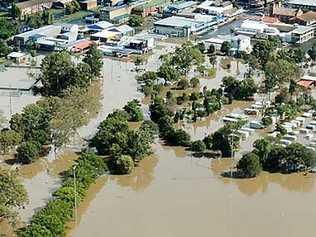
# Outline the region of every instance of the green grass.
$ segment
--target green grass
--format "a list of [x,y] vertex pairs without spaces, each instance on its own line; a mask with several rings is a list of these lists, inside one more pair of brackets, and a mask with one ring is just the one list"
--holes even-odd
[[[92,14],[94,12],[92,11],[80,11],[69,15],[65,15],[62,17],[58,19],[54,19],[54,23],[77,23],[83,21],[85,17]],[[54,11],[54,15],[61,14],[63,10],[57,9],[58,10]]]

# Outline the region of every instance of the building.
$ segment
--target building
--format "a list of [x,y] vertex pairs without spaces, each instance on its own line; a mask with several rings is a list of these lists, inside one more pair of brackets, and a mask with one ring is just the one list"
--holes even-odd
[[251,42],[251,38],[247,36],[243,35],[236,35],[238,36],[230,35],[218,35],[218,36],[207,39],[203,41],[205,45],[206,48],[209,49],[210,45],[214,45],[216,51],[220,51],[222,45],[225,41],[230,43],[231,47],[231,53],[234,54],[239,51],[240,52],[250,53],[252,49]]
[[297,23],[301,25],[309,26],[315,24],[316,22],[316,12],[314,11],[309,11],[307,12],[302,14],[302,15],[292,18],[291,20],[293,23]]
[[74,53],[80,53],[85,51],[89,49],[94,43],[92,41],[84,39],[77,41],[70,45],[68,47],[69,50]]
[[235,29],[235,33],[237,34],[241,34],[249,36],[255,36],[259,34],[263,35],[272,36],[277,36],[281,33],[280,32],[277,28],[268,26],[268,25],[263,22],[259,21],[249,20],[245,20],[241,25],[240,27]]
[[93,24],[87,26],[88,30],[91,32],[99,32],[107,29],[114,26],[113,25],[113,24],[107,21],[101,21],[97,22]]
[[121,26],[110,28],[109,31],[111,31],[119,33],[121,37],[126,36],[132,36],[136,33],[135,32],[134,28],[131,27],[127,25],[121,25]]
[[314,38],[314,33],[315,29],[313,27],[305,26],[299,26],[291,32],[291,39],[292,43],[299,44],[301,44],[310,40]]
[[261,0],[239,0],[237,1],[238,5],[239,5],[247,9],[260,9],[264,7],[264,5],[265,1]]
[[89,10],[93,9],[97,7],[97,0],[78,0],[79,3],[82,10]]
[[21,11],[21,15],[22,17],[29,14],[33,14],[39,12],[40,12],[46,9],[50,9],[51,8],[54,1],[55,0],[31,0],[27,1],[16,3],[16,5]]
[[163,16],[165,17],[169,17],[177,14],[182,12],[184,10],[188,8],[190,8],[198,4],[196,3],[198,2],[190,1],[183,1],[179,2],[176,3],[172,4],[171,4],[164,8],[163,12]]
[[286,4],[287,6],[291,8],[302,9],[304,11],[316,11],[316,0],[288,0]]
[[7,59],[10,60],[11,60],[15,63],[17,64],[24,63],[26,62],[27,58],[25,54],[20,52],[11,52],[8,56],[7,54]]
[[100,9],[100,20],[104,21],[109,21],[117,23],[123,23],[127,21],[132,9],[132,7],[131,6],[123,5],[124,6],[111,7],[107,7]]
[[275,4],[273,8],[273,12],[272,14],[273,16],[278,18],[281,22],[290,23],[290,21],[292,18],[297,17],[303,14],[303,11],[301,9],[297,9],[281,7],[275,7]]
[[192,34],[201,34],[205,32],[211,28],[211,26],[215,25],[217,21],[213,21],[213,18],[201,17],[198,15],[195,16],[192,16],[195,18],[191,18],[176,16],[169,17],[158,21],[154,22],[154,33],[178,37],[186,37]]
[[153,37],[147,36],[149,37],[145,36],[142,37],[140,36],[136,37],[134,37],[123,47],[125,48],[131,51],[131,52],[141,54],[146,53],[150,51],[154,48],[155,44],[155,41]]
[[203,14],[213,15],[217,16],[221,15],[225,15],[233,9],[233,5],[232,2],[228,1],[222,1],[224,2],[216,1],[210,1],[208,0],[201,3],[201,4],[197,6],[196,11]]
[[19,47],[24,47],[27,43],[29,41],[36,42],[37,39],[45,37],[55,37],[61,32],[62,26],[63,25],[49,25],[40,28],[25,32],[14,36],[13,40],[15,45]]

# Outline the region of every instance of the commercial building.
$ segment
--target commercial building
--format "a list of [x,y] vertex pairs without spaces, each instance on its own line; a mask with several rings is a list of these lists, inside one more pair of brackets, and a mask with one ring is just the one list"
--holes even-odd
[[311,10],[312,11],[316,11],[316,0],[288,0],[286,4],[287,6],[291,8],[302,9],[303,11],[307,11]]
[[61,31],[62,27],[62,25],[49,25],[40,28],[25,32],[14,36],[14,44],[19,47],[24,47],[28,41],[32,41],[35,42],[38,38],[49,37],[54,37],[58,35]]
[[192,18],[176,16],[169,17],[158,21],[154,22],[154,33],[178,37],[186,37],[192,34],[201,34],[205,32],[211,28],[211,26],[215,25],[217,21],[214,21],[212,17],[206,17],[208,16],[203,17],[199,15],[193,15]]
[[301,44],[310,40],[314,38],[314,33],[315,29],[313,27],[305,26],[299,26],[291,32],[291,35],[292,43],[299,44]]
[[277,36],[281,33],[280,32],[277,28],[268,26],[268,25],[263,22],[259,21],[249,20],[245,20],[241,25],[240,27],[235,29],[235,33],[237,34],[241,34],[249,36],[254,36],[260,34],[270,36]]

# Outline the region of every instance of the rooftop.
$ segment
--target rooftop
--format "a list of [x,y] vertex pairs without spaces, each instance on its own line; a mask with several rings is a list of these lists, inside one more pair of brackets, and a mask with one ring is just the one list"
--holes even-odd
[[154,25],[170,26],[173,27],[191,27],[199,23],[193,19],[186,18],[184,17],[173,16],[171,17],[165,18],[158,21],[154,22]]
[[273,14],[276,15],[289,16],[293,17],[296,16],[298,10],[297,9],[287,8],[281,7],[277,7],[279,8],[274,8],[273,10]]
[[298,34],[299,35],[304,34],[310,31],[314,31],[314,28],[313,27],[303,26],[299,26],[291,32],[294,34]]
[[297,17],[299,19],[305,21],[311,21],[316,20],[316,12],[314,11],[310,11],[308,12],[307,12]]
[[23,9],[34,6],[34,5],[38,5],[47,3],[51,3],[55,1],[53,0],[30,0],[28,1],[20,2],[16,4],[19,8]]
[[316,0],[288,0],[288,4],[303,5],[307,6],[311,6],[316,7]]

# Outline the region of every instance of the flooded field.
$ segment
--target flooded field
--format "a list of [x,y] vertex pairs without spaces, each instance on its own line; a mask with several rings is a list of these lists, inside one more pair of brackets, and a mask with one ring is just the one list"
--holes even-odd
[[111,176],[91,203],[88,209],[83,215],[78,227],[70,236],[76,237],[87,236],[104,236],[105,234],[115,236],[185,236],[207,236],[214,235],[223,237],[242,236],[279,236],[283,237],[300,236],[307,236],[314,233],[313,221],[316,217],[316,210],[313,206],[316,193],[315,183],[315,176],[310,174],[306,175],[302,174],[286,175],[262,173],[258,178],[245,180],[239,179],[229,179],[221,177],[221,173],[230,169],[232,163],[232,159],[214,160],[191,158],[183,149],[167,147],[158,144],[154,146],[155,154],[147,159],[143,160],[131,175],[125,176]]

